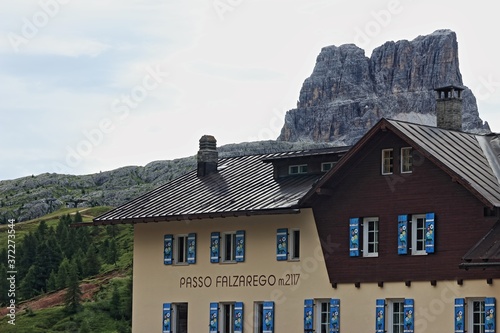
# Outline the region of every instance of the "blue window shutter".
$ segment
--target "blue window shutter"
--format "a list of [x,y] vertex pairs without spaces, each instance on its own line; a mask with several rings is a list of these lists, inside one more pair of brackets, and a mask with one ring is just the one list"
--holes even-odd
[[496,310],[495,308],[496,302],[495,298],[488,297],[486,298],[485,299],[485,328],[484,332],[487,333],[495,333],[496,331]]
[[313,299],[306,299],[304,302],[304,332],[313,332],[313,328],[314,308],[314,303]]
[[195,264],[196,262],[196,233],[190,233],[187,238],[188,242],[187,247],[188,245],[187,262],[190,264]]
[[220,244],[220,233],[218,232],[213,232],[211,233],[210,252],[210,262],[213,263],[217,263],[219,262]]
[[385,331],[385,300],[383,299],[377,299],[376,302],[376,325],[375,332],[378,333],[384,333]]
[[241,333],[243,332],[244,320],[244,310],[243,303],[241,302],[236,302],[234,308],[234,333]]
[[172,264],[173,252],[173,235],[169,234],[170,235],[164,235],[164,264],[166,265],[170,265]]
[[426,216],[425,226],[426,228],[425,233],[426,231],[425,238],[425,247],[426,253],[434,253],[435,251],[435,214],[433,213],[427,213]]
[[219,314],[218,309],[218,303],[214,302],[210,303],[210,312],[209,329],[209,333],[217,333],[219,325],[218,326],[219,317],[218,319]]
[[244,230],[240,230],[236,232],[236,242],[235,247],[236,245],[236,251],[235,256],[236,262],[244,262],[245,260],[245,232]]
[[339,333],[340,331],[340,300],[338,299],[330,299],[330,325],[329,323],[330,329],[329,333]]
[[406,255],[408,252],[408,216],[406,215],[399,215],[398,218],[398,254],[401,255]]
[[465,309],[465,299],[463,298],[457,298],[456,300],[455,298],[454,328],[454,333],[464,333],[465,327],[464,329]]
[[414,333],[414,315],[415,317],[414,310],[414,300],[412,299],[405,299],[404,302],[404,332],[407,333]]
[[356,257],[360,255],[359,246],[360,237],[359,232],[359,218],[350,218],[350,225],[349,223],[350,229],[350,256],[352,257]]
[[263,305],[263,319],[262,317],[263,323],[263,333],[274,333],[274,302],[264,302]]
[[163,306],[162,325],[162,333],[171,333],[171,315],[172,313],[171,308],[171,304],[169,303],[164,303]]
[[277,230],[277,244],[276,251],[277,260],[280,261],[287,260],[288,258],[288,229],[284,228],[282,228]]

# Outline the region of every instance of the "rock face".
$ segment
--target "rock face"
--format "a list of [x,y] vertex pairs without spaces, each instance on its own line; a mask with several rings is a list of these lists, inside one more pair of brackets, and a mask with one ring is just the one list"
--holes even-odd
[[[451,85],[463,86],[462,78],[459,68],[458,45],[455,33],[449,30],[439,30],[429,35],[417,37],[412,41],[387,42],[374,50],[370,58],[366,57],[363,50],[352,44],[324,47],[318,56],[312,75],[306,79],[302,87],[297,108],[287,112],[284,125],[278,140],[293,141],[333,142],[337,145],[352,145],[382,117],[403,120],[436,126],[435,112],[436,98],[435,88]],[[463,99],[463,131],[484,133],[489,131],[489,126],[480,119],[475,98],[470,89],[464,86]]]

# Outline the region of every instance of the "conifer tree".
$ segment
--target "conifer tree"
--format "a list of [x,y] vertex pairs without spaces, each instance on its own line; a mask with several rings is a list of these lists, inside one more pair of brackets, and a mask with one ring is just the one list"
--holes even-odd
[[121,297],[118,288],[116,284],[114,284],[111,298],[110,303],[110,314],[112,318],[117,319],[121,319],[122,315],[121,304]]
[[74,222],[77,223],[83,222],[83,220],[82,216],[79,211],[77,211],[74,217]]
[[118,252],[118,248],[116,242],[117,241],[113,238],[112,238],[109,244],[109,247],[107,253],[107,263],[112,264],[116,264],[117,261],[119,256]]
[[98,274],[100,269],[100,264],[96,249],[94,245],[92,244],[88,249],[85,256],[85,260],[83,265],[84,269],[84,276],[93,276]]
[[82,293],[79,285],[78,270],[75,261],[71,262],[68,277],[68,285],[67,290],[65,296],[65,309],[69,314],[77,313],[81,308],[81,301]]
[[20,294],[23,299],[28,299],[38,294],[40,292],[36,289],[37,283],[36,269],[34,265],[32,265],[29,269],[25,277],[21,280],[20,287]]
[[64,258],[61,263],[58,269],[56,280],[57,289],[62,289],[67,287],[68,285],[68,276],[70,267],[70,263],[68,259]]
[[51,270],[51,272],[47,281],[47,291],[49,292],[57,290],[57,275],[54,270]]

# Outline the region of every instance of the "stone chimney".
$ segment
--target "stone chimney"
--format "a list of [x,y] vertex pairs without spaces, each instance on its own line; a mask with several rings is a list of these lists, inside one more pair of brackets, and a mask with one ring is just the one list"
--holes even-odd
[[199,150],[197,156],[197,177],[203,177],[211,174],[217,172],[218,156],[216,145],[216,140],[214,136],[208,135],[203,135],[199,141]]
[[437,127],[439,128],[451,130],[462,131],[462,92],[464,88],[451,85],[444,87],[434,89],[437,93],[436,105]]

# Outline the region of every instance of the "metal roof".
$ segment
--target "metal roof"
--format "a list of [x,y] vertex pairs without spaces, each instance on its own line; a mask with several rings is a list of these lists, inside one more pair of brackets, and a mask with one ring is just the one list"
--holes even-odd
[[461,268],[479,267],[492,266],[500,266],[500,220],[494,226],[487,235],[480,240],[475,246],[468,251],[462,259],[467,262],[460,264]]
[[483,198],[493,206],[500,206],[500,163],[498,152],[493,144],[498,141],[498,134],[480,135],[442,129],[435,127],[392,120],[386,120],[401,135],[429,158],[452,174],[456,176],[458,181]]
[[263,163],[263,159],[287,155],[283,153],[276,154],[252,155],[220,159],[218,163],[218,172],[204,177],[197,177],[195,170],[184,175],[94,219],[94,224],[123,223],[176,220],[207,217],[230,216],[279,213],[280,209],[290,213],[290,209],[298,209],[298,201],[321,175],[295,175],[274,179],[273,174],[273,165],[269,163]]

